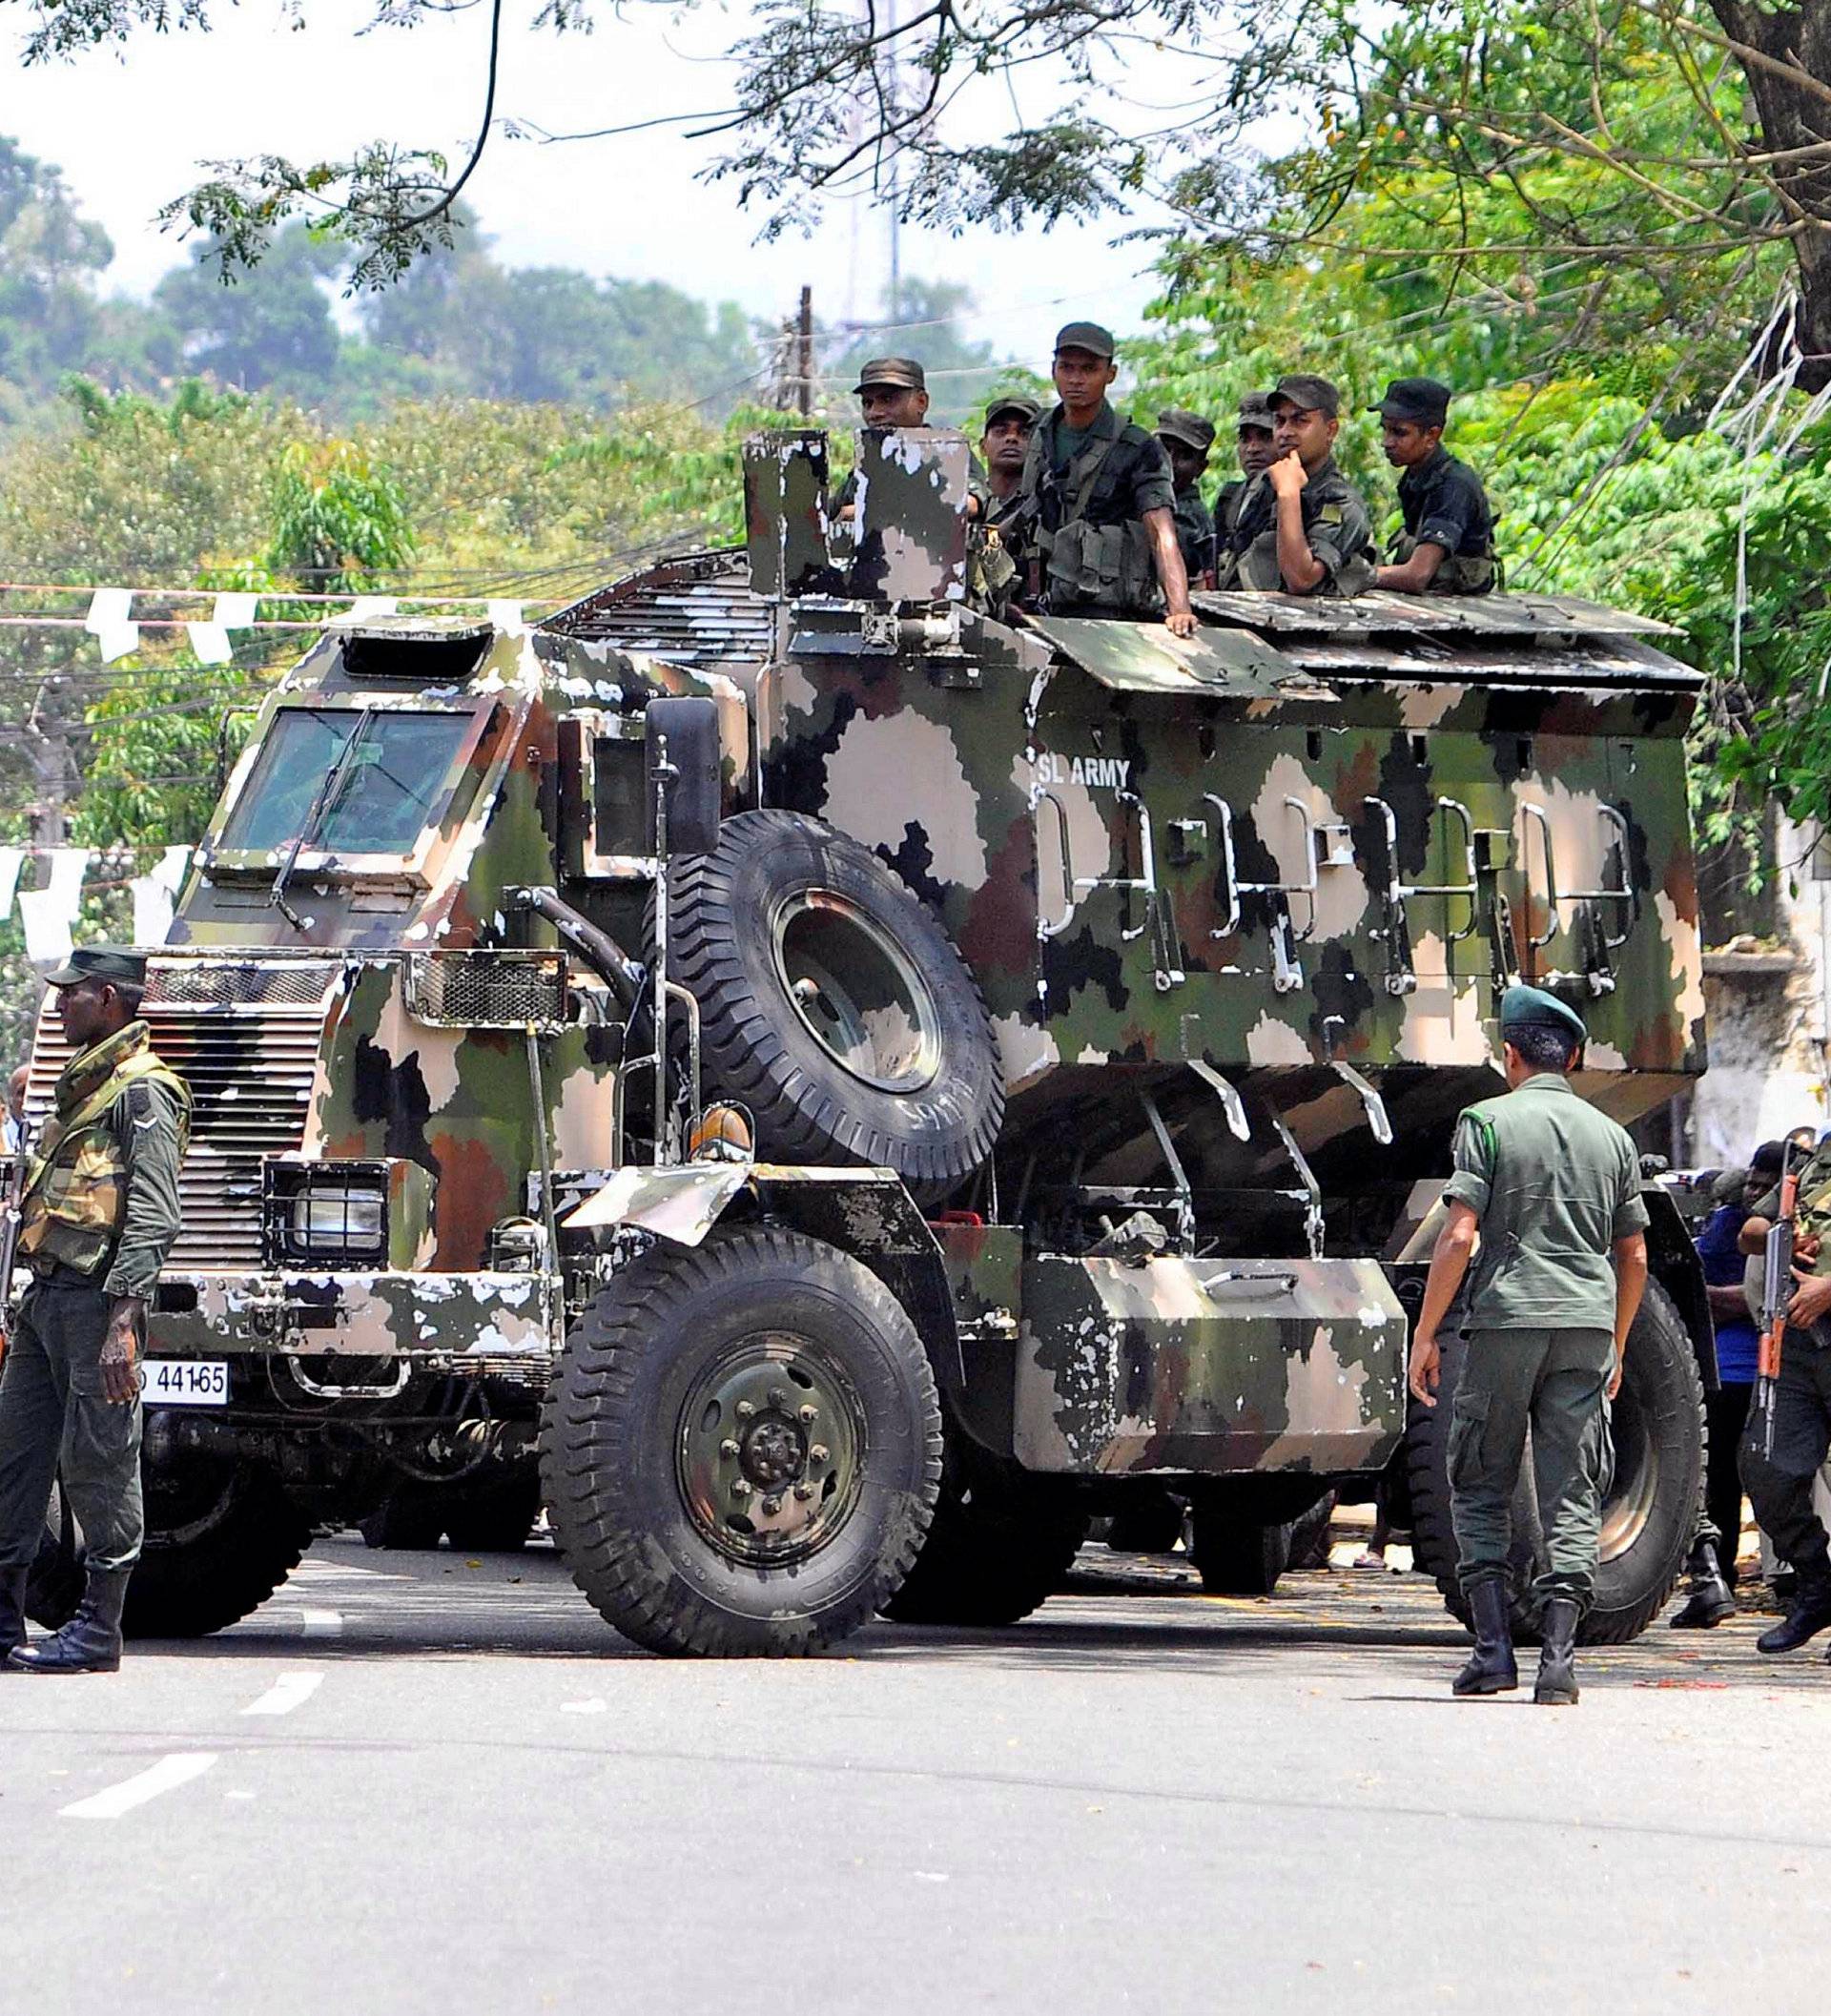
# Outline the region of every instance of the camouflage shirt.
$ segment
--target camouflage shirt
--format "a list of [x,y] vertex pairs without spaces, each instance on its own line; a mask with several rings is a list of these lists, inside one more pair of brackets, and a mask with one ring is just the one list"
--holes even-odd
[[1176,531],[1186,572],[1192,585],[1201,575],[1211,571],[1215,566],[1216,545],[1215,522],[1196,486],[1192,485],[1176,493],[1173,507]]
[[1366,504],[1329,457],[1309,475],[1299,499],[1303,529],[1313,558],[1325,568],[1324,580],[1309,591],[1295,590],[1283,581],[1276,551],[1276,497],[1266,474],[1250,478],[1239,499],[1229,541],[1236,585],[1250,588],[1338,595],[1361,594],[1373,585],[1375,554],[1370,520]]
[[[1821,1241],[1819,1252],[1810,1268],[1814,1274],[1831,1273],[1831,1142],[1824,1142],[1799,1167],[1795,1227],[1796,1241],[1814,1237]],[[1772,1223],[1780,1216],[1780,1189],[1778,1183],[1754,1207],[1752,1215]]]
[[1626,1131],[1578,1096],[1566,1076],[1549,1071],[1535,1073],[1508,1094],[1470,1107],[1460,1117],[1454,1145],[1454,1171],[1443,1192],[1446,1202],[1462,1202],[1476,1213],[1482,1234],[1468,1286],[1468,1327],[1474,1330],[1537,1328],[1614,1329],[1615,1301],[1613,1244],[1647,1227],[1650,1213],[1641,1198],[1637,1153]]

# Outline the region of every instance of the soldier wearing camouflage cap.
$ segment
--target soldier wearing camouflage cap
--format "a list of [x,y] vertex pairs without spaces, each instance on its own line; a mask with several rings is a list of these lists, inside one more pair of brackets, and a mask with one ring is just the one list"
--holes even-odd
[[1496,583],[1492,513],[1482,484],[1474,471],[1441,445],[1451,394],[1449,386],[1429,378],[1392,380],[1375,411],[1381,416],[1383,447],[1389,463],[1402,472],[1397,486],[1404,528],[1392,547],[1392,562],[1379,568],[1378,586],[1404,593],[1487,593]]
[[1574,1634],[1592,1596],[1600,1525],[1601,1484],[1611,1466],[1606,1402],[1619,1389],[1624,1347],[1646,1284],[1648,1210],[1641,1198],[1638,1156],[1627,1132],[1577,1096],[1568,1075],[1586,1037],[1582,1018],[1553,994],[1516,984],[1504,992],[1500,1019],[1508,1094],[1470,1106],[1459,1119],[1451,1176],[1442,1195],[1448,1215],[1434,1245],[1409,1362],[1409,1389],[1426,1408],[1435,1408],[1440,1367],[1439,1330],[1467,1274],[1466,1358],[1451,1404],[1448,1465],[1460,1584],[1473,1620],[1475,1650],[1451,1685],[1458,1696],[1504,1693],[1518,1685],[1511,1630],[1511,1511],[1529,1431],[1549,1560],[1534,1586],[1544,1641],[1533,1698],[1542,1705],[1575,1703]]
[[1121,422],[1106,398],[1117,374],[1114,337],[1101,324],[1077,320],[1062,327],[1056,340],[1052,374],[1060,401],[1032,435],[1023,479],[1025,525],[1032,544],[1032,591],[1050,614],[1142,618],[1159,614],[1175,635],[1192,635],[1196,621],[1188,602],[1188,581],[1174,525],[1175,492],[1168,458],[1160,442],[1141,428]]
[[1216,432],[1212,422],[1188,409],[1169,408],[1159,412],[1156,433],[1170,461],[1175,490],[1174,515],[1178,538],[1190,586],[1207,588],[1214,585],[1215,554],[1215,522],[1201,495],[1200,479],[1205,471]]
[[1226,589],[1237,586],[1238,558],[1232,537],[1255,478],[1262,476],[1274,458],[1274,422],[1268,392],[1250,391],[1239,401],[1236,427],[1236,457],[1242,475],[1221,487],[1214,512],[1216,529],[1216,586]]
[[1268,396],[1274,422],[1274,460],[1242,506],[1230,540],[1240,586],[1297,594],[1357,595],[1373,586],[1377,554],[1367,505],[1334,463],[1333,447],[1339,429],[1340,394],[1332,381],[1312,374],[1288,374]]
[[[144,958],[120,947],[88,946],[49,976],[65,1036],[74,1054],[55,1082],[52,1111],[29,1166],[17,1249],[31,1274],[0,1371],[0,1643],[11,1670],[46,1674],[115,1670],[120,1661],[125,1591],[140,1552],[144,1525],[139,1466],[141,1409],[137,1376],[147,1305],[179,1224],[177,1172],[189,1128],[190,1098],[182,1080],[151,1051],[147,1024],[136,1018],[145,983]],[[74,1618],[46,1643],[27,1646],[24,1609],[28,1573],[41,1541],[51,1483],[57,1474],[87,1543],[85,1593]]]

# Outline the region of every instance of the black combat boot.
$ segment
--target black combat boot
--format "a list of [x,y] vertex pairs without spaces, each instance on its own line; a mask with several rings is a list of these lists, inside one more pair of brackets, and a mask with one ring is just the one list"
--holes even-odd
[[1552,1596],[1545,1604],[1541,1622],[1542,1645],[1533,1698],[1540,1705],[1575,1705],[1580,1697],[1574,1672],[1574,1639],[1579,1618],[1579,1606],[1575,1600],[1565,1596]]
[[0,1662],[4,1662],[12,1650],[27,1643],[26,1599],[29,1571],[22,1569],[0,1570]]
[[90,1572],[81,1604],[72,1619],[51,1638],[37,1646],[22,1646],[12,1652],[7,1663],[10,1671],[46,1674],[104,1673],[119,1670],[123,1639],[121,1618],[130,1571],[111,1573]]
[[1475,1583],[1468,1593],[1475,1641],[1473,1653],[1452,1682],[1452,1693],[1459,1697],[1489,1695],[1515,1690],[1519,1681],[1511,1634],[1510,1594],[1505,1579],[1491,1577]]
[[1737,1613],[1735,1598],[1719,1567],[1715,1543],[1706,1536],[1697,1541],[1687,1561],[1691,1588],[1686,1601],[1669,1620],[1671,1629],[1710,1630]]
[[1782,1621],[1764,1633],[1757,1641],[1759,1652],[1772,1656],[1800,1648],[1831,1624],[1831,1562],[1822,1556],[1817,1561],[1799,1565],[1791,1610]]

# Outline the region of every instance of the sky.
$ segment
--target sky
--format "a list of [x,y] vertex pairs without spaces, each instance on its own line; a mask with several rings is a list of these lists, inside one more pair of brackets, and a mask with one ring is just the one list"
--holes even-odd
[[[0,131],[60,169],[84,212],[107,227],[116,251],[104,289],[143,294],[184,252],[153,219],[156,208],[198,180],[197,161],[273,151],[298,159],[334,155],[380,135],[464,157],[480,115],[488,17],[481,6],[405,29],[357,33],[372,10],[350,0],[319,0],[304,31],[290,30],[276,0],[248,0],[237,10],[217,5],[210,32],[136,33],[123,53],[104,47],[66,63],[0,70]],[[756,242],[761,215],[741,212],[730,185],[695,181],[716,147],[668,127],[611,139],[545,145],[497,136],[466,193],[504,264],[566,264],[599,276],[658,280],[777,319],[790,314],[805,281],[822,321],[880,315],[889,252],[885,214],[861,202],[833,207],[816,237]],[[730,72],[716,55],[743,25],[743,8],[707,5],[683,17],[658,6],[633,5],[586,36],[532,29],[538,0],[509,0],[498,113],[560,134],[722,106]],[[1114,244],[1123,221],[1041,233],[902,234],[903,273],[968,283],[979,306],[971,333],[1044,368],[1052,336],[1061,321],[1090,314],[1121,330],[1137,326],[1153,293],[1147,244]]]

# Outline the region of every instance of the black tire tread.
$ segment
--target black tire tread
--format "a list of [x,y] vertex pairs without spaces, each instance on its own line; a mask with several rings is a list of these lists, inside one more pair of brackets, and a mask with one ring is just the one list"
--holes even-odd
[[153,1534],[128,1587],[123,1622],[126,1635],[134,1639],[203,1636],[241,1620],[269,1599],[298,1566],[311,1538],[311,1525],[269,1472],[251,1469],[241,1473],[238,1502],[223,1522],[182,1549],[160,1548]]

